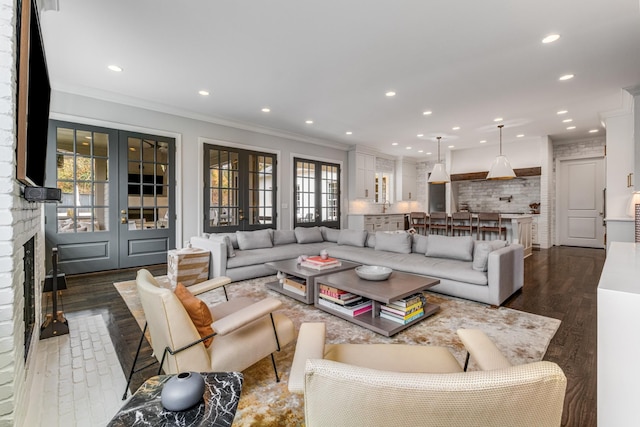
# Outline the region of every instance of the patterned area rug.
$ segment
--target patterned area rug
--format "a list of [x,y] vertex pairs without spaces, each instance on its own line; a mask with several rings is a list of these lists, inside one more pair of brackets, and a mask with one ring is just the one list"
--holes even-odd
[[[327,326],[327,343],[401,343],[444,346],[449,348],[459,362],[463,365],[466,352],[456,333],[457,328],[474,328],[483,330],[496,344],[513,364],[522,364],[542,359],[552,338],[560,324],[559,320],[502,307],[497,308],[482,304],[428,292],[428,301],[440,305],[439,312],[392,337],[385,337],[275,292],[266,289],[265,283],[276,280],[275,276],[271,276],[233,283],[226,286],[230,298],[245,296],[258,300],[267,296],[279,299],[283,304],[282,311],[292,319],[297,329],[302,322],[325,322]],[[277,369],[281,375],[281,383],[276,383],[270,359],[266,358],[244,371],[245,382],[243,387],[242,396],[233,426],[304,426],[303,397],[288,392],[287,387],[288,376],[295,348],[295,342],[285,347],[276,356]],[[144,317],[135,288],[135,281],[113,283],[140,325],[144,326]],[[221,288],[198,296],[210,305],[224,301],[224,293]],[[160,278],[160,282],[169,283],[165,278]],[[471,363],[470,370],[475,368]]]

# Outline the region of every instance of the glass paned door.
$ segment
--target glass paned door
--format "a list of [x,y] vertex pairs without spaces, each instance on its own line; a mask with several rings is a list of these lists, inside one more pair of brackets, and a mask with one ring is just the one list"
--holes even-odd
[[294,226],[311,226],[322,225],[334,228],[339,228],[340,208],[340,165],[295,158],[294,175],[295,189],[294,194],[295,210]]

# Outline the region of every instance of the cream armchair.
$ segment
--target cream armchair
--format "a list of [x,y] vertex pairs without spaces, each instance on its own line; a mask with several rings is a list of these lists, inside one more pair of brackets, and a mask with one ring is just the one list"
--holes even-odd
[[302,324],[289,384],[290,391],[300,391],[299,367],[304,364],[302,389],[304,393],[306,426],[385,426],[389,425],[450,426],[523,426],[540,427],[560,425],[567,381],[562,371],[555,363],[542,361],[513,367],[481,330],[459,330],[458,334],[479,367],[486,370],[465,372],[446,348],[390,344],[375,345],[359,344],[324,345],[317,340],[323,328],[316,323],[309,327]]
[[138,272],[136,280],[137,288],[147,322],[154,354],[160,363],[160,369],[167,373],[177,373],[185,371],[242,371],[267,356],[271,355],[277,382],[279,379],[273,353],[293,340],[295,335],[293,322],[283,314],[275,312],[282,303],[275,298],[266,298],[256,303],[248,298],[238,298],[209,307],[213,318],[214,340],[208,349],[202,343],[207,337],[201,338],[191,319],[180,301],[170,289],[160,287],[148,271],[143,269]]

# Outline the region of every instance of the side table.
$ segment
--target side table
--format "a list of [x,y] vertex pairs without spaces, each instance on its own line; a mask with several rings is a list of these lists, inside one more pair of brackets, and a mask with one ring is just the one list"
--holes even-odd
[[202,401],[191,408],[184,411],[168,411],[163,408],[161,402],[161,394],[163,386],[173,375],[160,375],[149,378],[132,396],[108,424],[109,427],[150,426],[207,426],[228,427],[232,424],[240,397],[243,381],[243,374],[239,372],[208,372],[201,373],[205,381],[205,390]]

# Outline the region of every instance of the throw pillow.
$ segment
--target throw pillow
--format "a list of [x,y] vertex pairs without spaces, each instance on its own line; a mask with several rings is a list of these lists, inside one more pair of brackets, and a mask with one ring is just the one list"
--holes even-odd
[[294,230],[274,230],[273,239],[274,246],[277,246],[287,244],[295,243],[297,242]]
[[239,249],[244,250],[252,249],[269,248],[273,247],[273,244],[270,230],[266,229],[250,231],[236,231],[238,242]]
[[338,245],[346,245],[358,247],[364,247],[367,238],[368,232],[365,230],[358,230],[342,229],[339,236],[338,241]]
[[425,254],[427,250],[427,242],[428,236],[425,235],[413,234],[412,239],[413,237],[412,248],[412,252],[415,253]]
[[324,241],[333,242],[333,243],[337,243],[339,237],[340,231],[339,229],[335,229],[324,226],[321,226],[321,231]]
[[433,257],[453,259],[465,261],[472,261],[473,257],[473,240],[471,236],[459,236],[455,237],[435,235],[430,235],[427,240],[427,250],[425,254],[426,256]]
[[411,253],[412,239],[410,234],[406,233],[388,233],[381,231],[377,231],[375,238],[375,251],[384,251],[407,254]]
[[209,238],[212,239],[220,238],[224,238],[224,236],[228,236],[229,237],[233,247],[233,249],[239,249],[237,238],[237,236],[235,232],[231,233],[213,233],[209,235]]
[[236,254],[235,253],[233,245],[231,241],[231,238],[227,235],[226,234],[223,238],[227,248],[227,254],[228,258],[235,257]]
[[313,227],[296,227],[294,231],[296,237],[297,243],[305,244],[306,243],[313,243],[324,242],[323,237],[319,227],[315,226]]
[[[211,313],[207,305],[201,300],[196,297],[183,285],[179,282],[176,286],[174,293],[180,301],[191,319],[201,338],[215,333],[212,327],[213,319]],[[213,341],[213,336],[203,341],[204,345],[208,348]]]
[[503,240],[495,240],[493,241],[476,241],[474,245],[473,258],[472,269],[479,271],[488,271],[488,258],[489,254],[493,251],[507,246],[507,242]]
[[376,236],[375,232],[368,232],[368,236],[366,240],[366,247],[373,248],[375,248],[376,244]]

